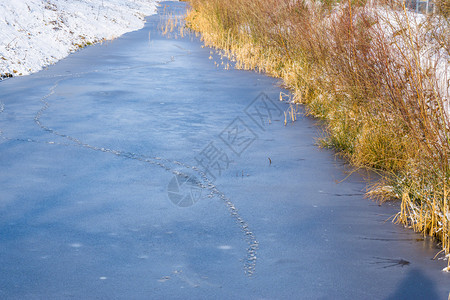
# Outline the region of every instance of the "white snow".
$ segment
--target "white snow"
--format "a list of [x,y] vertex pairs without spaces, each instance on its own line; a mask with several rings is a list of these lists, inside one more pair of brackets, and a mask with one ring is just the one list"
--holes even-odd
[[[447,23],[443,22],[439,23],[437,17],[428,21],[426,16],[422,14],[409,11],[395,11],[380,7],[375,7],[371,12],[378,16],[379,25],[378,30],[383,31],[387,40],[391,41],[392,45],[396,45],[401,48],[401,52],[408,57],[411,62],[416,62],[425,73],[434,72],[435,86],[430,86],[429,89],[435,91],[443,101],[444,109],[450,120],[450,60],[449,53],[445,51],[440,41],[436,40],[430,27],[441,35],[449,30]],[[404,34],[400,32],[409,32],[409,34]],[[413,58],[417,55],[417,59]]]
[[14,76],[30,74],[65,57],[70,53],[84,46],[104,40],[114,39],[127,32],[138,30],[144,26],[144,17],[156,13],[157,1],[153,0],[0,0],[0,77],[10,74]]

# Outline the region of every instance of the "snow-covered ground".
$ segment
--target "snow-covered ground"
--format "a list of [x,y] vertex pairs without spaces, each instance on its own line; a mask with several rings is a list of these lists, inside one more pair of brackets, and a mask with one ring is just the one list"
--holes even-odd
[[447,22],[438,22],[439,18],[428,19],[426,15],[409,11],[395,11],[390,9],[382,8],[376,6],[372,11],[378,21],[376,29],[384,34],[384,38],[392,43],[390,45],[398,51],[391,52],[398,54],[397,58],[400,62],[406,58],[425,74],[434,74],[430,77],[436,80],[428,88],[439,94],[437,98],[441,99],[448,118],[450,121],[450,57],[448,51],[448,47],[442,45],[446,42],[435,37],[445,37],[445,33],[449,30]]
[[86,45],[108,39],[113,39],[127,32],[142,28],[144,24],[144,17],[156,13],[157,0],[0,0],[0,77],[25,75],[38,71],[44,67],[65,57],[70,53]]

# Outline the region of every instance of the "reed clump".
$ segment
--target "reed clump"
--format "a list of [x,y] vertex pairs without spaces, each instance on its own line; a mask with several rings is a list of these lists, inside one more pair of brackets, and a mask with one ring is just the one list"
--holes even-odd
[[191,0],[191,8],[186,17],[187,26],[200,33],[205,45],[219,49],[236,63],[237,68],[260,71],[282,79],[293,92],[295,102],[305,104],[310,114],[324,120],[327,134],[320,144],[335,149],[355,166],[376,169],[383,175],[381,180],[372,186],[367,195],[383,200],[399,197],[402,201],[401,210],[394,220],[416,230],[435,237],[441,242],[444,253],[450,254],[450,232],[449,192],[450,184],[449,67],[450,48],[449,19],[445,1],[439,1],[435,14],[417,15],[408,11],[401,1],[380,2],[361,0],[336,1],[331,0]]

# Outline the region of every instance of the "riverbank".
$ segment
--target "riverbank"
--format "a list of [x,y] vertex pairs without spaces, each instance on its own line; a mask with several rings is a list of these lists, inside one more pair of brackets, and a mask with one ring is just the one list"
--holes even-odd
[[423,16],[414,14],[401,7],[382,5],[375,6],[364,1],[336,4],[332,2],[283,2],[266,0],[252,1],[214,1],[194,0],[186,19],[190,28],[200,33],[206,45],[223,50],[222,54],[236,60],[238,68],[259,71],[282,79],[295,96],[293,101],[306,104],[309,114],[325,121],[328,135],[319,141],[322,146],[334,149],[358,168],[368,168],[380,173],[383,180],[373,183],[368,195],[382,202],[396,197],[402,200],[401,210],[394,220],[417,231],[438,238],[446,255],[450,250],[450,214],[449,205],[450,171],[449,82],[449,18],[443,9],[441,14]]
[[33,0],[0,2],[0,79],[9,77],[25,75],[36,72],[49,65],[53,64],[73,52],[83,47],[107,40],[114,39],[127,32],[137,30],[143,27],[145,22],[145,17],[156,13],[156,1],[144,0],[133,1],[121,0],[105,1],[101,0],[91,1],[84,0],[78,1],[56,0],[49,1]]
[[[346,179],[347,164],[331,151],[317,148],[313,141],[321,132],[313,118],[299,115],[296,122],[284,125],[284,112],[290,109],[289,104],[277,100],[280,94],[279,80],[254,72],[226,68],[228,60],[217,55],[194,36],[168,38],[161,35],[161,24],[167,14],[181,19],[187,10],[185,2],[170,2],[161,4],[156,15],[149,17],[144,28],[124,35],[110,43],[97,44],[79,51],[38,73],[5,80],[0,87],[0,249],[0,299],[84,299],[88,298],[151,299],[400,299],[448,299],[450,274],[441,273],[442,260],[432,260],[438,250],[431,240],[386,220],[396,212],[400,203],[392,201],[381,206],[362,198],[365,185],[360,174],[354,173]],[[183,181],[184,174],[191,174],[190,180]]]

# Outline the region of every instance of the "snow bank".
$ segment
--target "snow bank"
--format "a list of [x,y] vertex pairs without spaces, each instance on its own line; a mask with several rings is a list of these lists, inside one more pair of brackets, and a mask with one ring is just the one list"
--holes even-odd
[[24,75],[41,70],[45,66],[56,62],[81,47],[106,39],[113,39],[127,32],[142,28],[144,24],[144,17],[156,13],[156,0],[10,0],[0,2],[0,77]]
[[[425,74],[433,74],[436,81],[434,82],[435,86],[429,86],[429,91],[434,91],[438,93],[443,105],[448,118],[450,121],[450,59],[449,54],[442,45],[442,41],[437,40],[435,36],[445,36],[445,32],[448,32],[447,23],[440,23],[436,19],[427,20],[426,16],[422,14],[413,12],[397,12],[389,10],[378,9],[378,15],[382,24],[380,25],[386,34],[387,38],[392,41],[392,45],[397,45],[403,49],[400,51],[409,56],[409,60],[418,64]],[[412,33],[408,33],[398,33],[403,31]],[[417,59],[413,58],[417,55]]]

